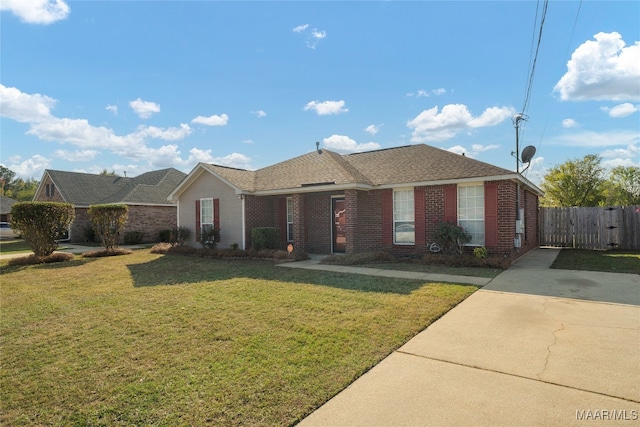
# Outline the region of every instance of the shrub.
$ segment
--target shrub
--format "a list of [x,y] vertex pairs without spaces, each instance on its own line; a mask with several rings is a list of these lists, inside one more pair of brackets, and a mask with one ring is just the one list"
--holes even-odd
[[134,245],[142,243],[144,235],[144,232],[138,231],[128,231],[124,233],[124,243],[127,245]]
[[201,241],[202,246],[206,248],[212,249],[216,248],[217,244],[220,240],[220,230],[215,223],[213,227],[207,226],[202,228],[200,235]]
[[64,203],[44,202],[20,202],[12,205],[11,216],[11,226],[20,230],[23,238],[28,242],[36,257],[45,257],[50,255],[57,249],[59,240],[63,233],[68,229],[74,218],[74,210],[73,205]]
[[322,260],[322,264],[352,265],[358,265],[372,263],[397,262],[397,259],[390,254],[385,252],[363,252],[365,253],[342,254],[329,255]]
[[83,233],[84,241],[92,243],[95,242],[95,230],[91,224],[87,224],[83,229]]
[[[191,235],[191,228],[184,226],[180,226],[171,230],[169,242],[175,246],[182,246]],[[219,241],[220,236],[219,235],[219,231],[218,229],[217,241]]]
[[452,255],[454,254],[459,255],[463,253],[464,245],[470,242],[472,238],[469,232],[462,227],[452,222],[439,222],[437,225],[433,235],[434,238],[440,246],[441,250],[446,254]]
[[170,229],[164,229],[166,230],[161,230],[159,233],[159,242],[164,243],[170,243],[171,239],[172,230]]
[[260,251],[264,249],[277,249],[279,245],[279,229],[272,227],[256,227],[251,230],[252,248],[256,251]]
[[8,261],[8,265],[10,266],[33,265],[47,263],[53,263],[69,261],[75,258],[73,254],[64,252],[55,252],[49,255],[40,257],[33,254],[23,257],[13,258]]
[[474,255],[479,259],[483,259],[487,257],[488,253],[487,249],[484,247],[478,247],[473,250]]
[[105,204],[103,205],[91,205],[88,210],[89,215],[96,232],[100,236],[103,245],[107,251],[111,250],[118,246],[119,238],[121,233],[128,218],[128,206],[121,204]]

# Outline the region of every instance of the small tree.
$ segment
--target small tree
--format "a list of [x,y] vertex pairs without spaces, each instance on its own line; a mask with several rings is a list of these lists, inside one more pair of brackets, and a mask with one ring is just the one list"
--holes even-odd
[[11,216],[11,221],[12,227],[19,230],[24,238],[29,244],[36,257],[45,257],[51,255],[58,247],[58,243],[61,236],[69,227],[74,218],[74,209],[73,205],[64,203],[44,202],[20,202],[12,205]]
[[106,204],[102,205],[91,205],[88,210],[90,218],[97,235],[100,236],[103,245],[107,251],[111,251],[118,246],[120,235],[128,218],[128,206],[121,204]]
[[472,237],[470,233],[462,227],[452,222],[440,222],[436,227],[433,236],[440,246],[443,252],[447,254],[462,254],[465,245],[471,241]]

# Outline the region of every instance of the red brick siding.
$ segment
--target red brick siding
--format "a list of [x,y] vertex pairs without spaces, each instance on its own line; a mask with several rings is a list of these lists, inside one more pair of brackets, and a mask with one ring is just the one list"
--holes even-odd
[[[269,197],[245,196],[245,209],[246,245],[247,249],[251,247],[251,230],[255,227],[278,227],[278,213],[276,207],[278,198]],[[284,232],[286,237],[286,229],[284,230],[280,230],[280,234]]]
[[305,212],[307,220],[306,228],[306,251],[309,253],[317,253],[321,254],[330,253],[332,248],[332,195],[328,193],[320,193],[316,194],[305,194]]
[[353,223],[348,225],[353,227],[353,238],[347,234],[347,253],[368,252],[382,250],[383,246],[383,201],[383,193],[388,190],[380,191],[358,191],[352,190],[353,193],[347,191],[347,212],[355,212],[356,216],[346,218]]

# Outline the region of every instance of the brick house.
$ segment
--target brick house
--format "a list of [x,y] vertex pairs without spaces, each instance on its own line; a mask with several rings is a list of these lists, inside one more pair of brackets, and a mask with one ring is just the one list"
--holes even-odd
[[167,197],[186,175],[174,168],[148,172],[132,178],[51,170],[45,170],[33,199],[35,201],[48,201],[69,203],[75,206],[75,218],[69,230],[69,239],[73,242],[86,242],[86,231],[91,223],[87,212],[90,205],[99,204],[124,204],[129,206],[129,215],[124,231],[140,231],[144,233],[143,242],[154,242],[159,240],[159,232],[176,226],[176,204],[168,201]]
[[[400,255],[426,252],[433,241],[432,235],[439,221],[457,222],[472,234],[473,239],[469,246],[484,246],[492,253],[514,258],[537,246],[538,197],[542,192],[524,177],[511,171],[427,145],[419,144],[394,148],[344,155],[322,149],[255,171],[244,170],[203,163],[198,164],[171,194],[170,199],[178,203],[178,224],[193,229],[218,223],[221,231],[220,248],[236,243],[242,248],[251,247],[251,228],[256,227],[275,227],[279,229],[282,246],[292,245],[309,253],[323,254],[386,251]],[[520,233],[516,233],[516,197],[519,192],[520,198]],[[189,245],[197,246],[195,232]]]

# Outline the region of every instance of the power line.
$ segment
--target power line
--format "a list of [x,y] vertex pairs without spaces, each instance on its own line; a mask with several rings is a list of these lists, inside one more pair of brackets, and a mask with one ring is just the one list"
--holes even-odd
[[[534,58],[531,64],[531,68],[529,76],[527,88],[525,94],[525,98],[523,106],[521,113],[525,115],[530,101],[531,93],[533,86],[533,82],[535,74],[535,70],[537,62],[537,59],[541,43],[544,24],[546,16],[548,5],[548,0],[545,0],[543,5],[536,47]],[[537,18],[537,11],[536,13],[536,20]]]

